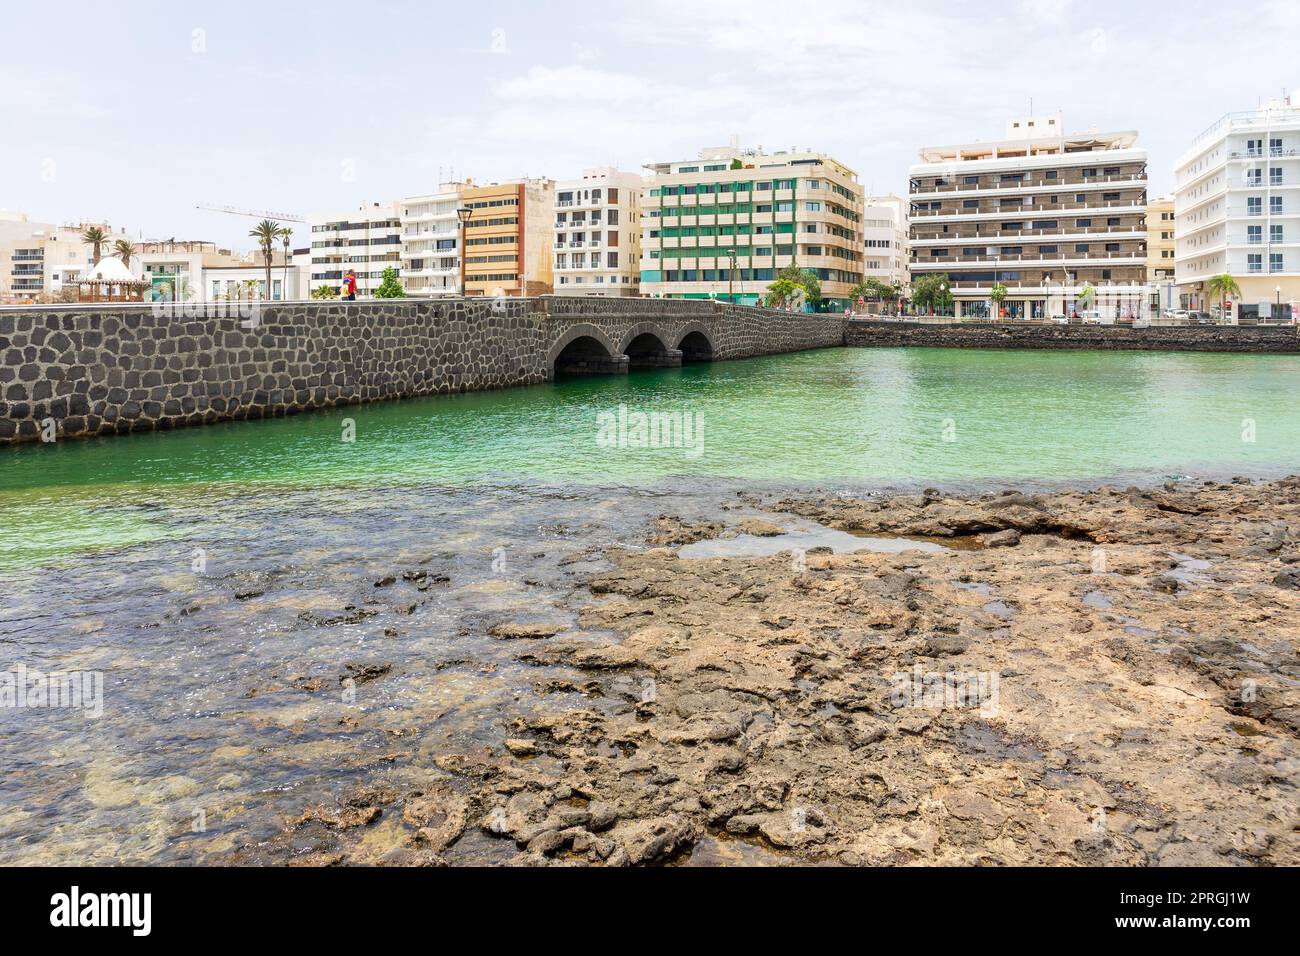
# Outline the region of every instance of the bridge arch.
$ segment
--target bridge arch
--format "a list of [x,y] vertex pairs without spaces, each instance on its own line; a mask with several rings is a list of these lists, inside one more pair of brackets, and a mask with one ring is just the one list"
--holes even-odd
[[644,322],[635,325],[625,333],[621,341],[620,351],[627,355],[630,368],[649,368],[678,367],[681,363],[681,353],[669,345],[673,336],[654,323]]
[[606,334],[593,324],[579,323],[568,328],[552,346],[548,353],[547,362],[552,378],[562,375],[587,374],[618,374],[627,370],[628,360],[621,350],[616,351]]
[[682,363],[713,361],[716,357],[716,352],[713,341],[703,323],[697,322],[691,322],[684,327],[675,346],[682,354]]

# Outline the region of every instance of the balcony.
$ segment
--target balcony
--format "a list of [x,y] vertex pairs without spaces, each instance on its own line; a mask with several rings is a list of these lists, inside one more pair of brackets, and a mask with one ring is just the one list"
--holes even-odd
[[1076,202],[1040,203],[1002,207],[994,209],[965,209],[911,210],[910,215],[911,219],[926,218],[953,217],[958,218],[987,217],[1011,219],[1028,212],[1043,212],[1073,210],[1101,210],[1126,208],[1145,212],[1146,201],[1138,197],[1128,199],[1088,202]]
[[1114,236],[1127,235],[1134,238],[1144,238],[1148,235],[1145,227],[1134,224],[1126,226],[1060,227],[1051,230],[1043,229],[999,230],[989,234],[935,233],[913,235],[909,241],[914,244],[946,243],[951,244],[991,242],[1007,239],[1029,240],[1050,239],[1064,240],[1069,237],[1085,237],[1105,235]]
[[910,196],[934,195],[949,193],[986,193],[1024,190],[1029,189],[1044,189],[1124,183],[1134,186],[1145,185],[1147,181],[1146,171],[1136,171],[1125,173],[1084,177],[1080,175],[1054,178],[1040,177],[982,183],[946,182],[942,184],[926,183],[933,177],[921,176],[919,182],[913,182],[909,191]]

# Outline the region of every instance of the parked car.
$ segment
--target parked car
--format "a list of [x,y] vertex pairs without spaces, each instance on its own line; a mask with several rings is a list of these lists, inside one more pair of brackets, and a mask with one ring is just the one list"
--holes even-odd
[[1063,314],[1058,314],[1050,317],[1050,322],[1054,324],[1069,324],[1069,318]]
[[1087,311],[1079,313],[1082,323],[1088,325],[1112,325],[1116,322],[1113,317],[1105,317],[1098,311]]

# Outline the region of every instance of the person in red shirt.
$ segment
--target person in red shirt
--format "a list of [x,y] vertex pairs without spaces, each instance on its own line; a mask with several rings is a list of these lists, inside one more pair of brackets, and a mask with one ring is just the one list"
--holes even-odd
[[348,300],[356,300],[357,282],[354,270],[349,270],[346,275],[344,281],[344,298]]

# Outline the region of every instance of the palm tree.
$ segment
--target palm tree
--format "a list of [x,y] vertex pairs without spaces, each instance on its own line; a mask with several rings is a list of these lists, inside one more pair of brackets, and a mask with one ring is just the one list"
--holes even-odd
[[292,227],[285,226],[280,228],[280,237],[282,241],[284,258],[282,277],[282,296],[287,297],[288,290],[287,275],[289,265],[291,241],[293,232]]
[[108,232],[100,226],[88,226],[81,235],[81,242],[92,247],[94,261],[95,265],[100,261],[102,248],[109,240]]
[[1240,299],[1242,293],[1234,278],[1228,273],[1223,273],[1212,277],[1206,284],[1207,293],[1212,296],[1217,295],[1220,299],[1220,317],[1222,321],[1226,321],[1226,299],[1230,297]]
[[130,262],[135,253],[135,246],[129,239],[123,238],[115,241],[113,245],[113,254],[117,256],[129,270],[130,268]]
[[272,280],[271,275],[273,253],[276,242],[281,238],[281,227],[276,221],[263,218],[249,234],[253,238],[257,239],[264,259],[266,274],[266,297],[270,298]]

